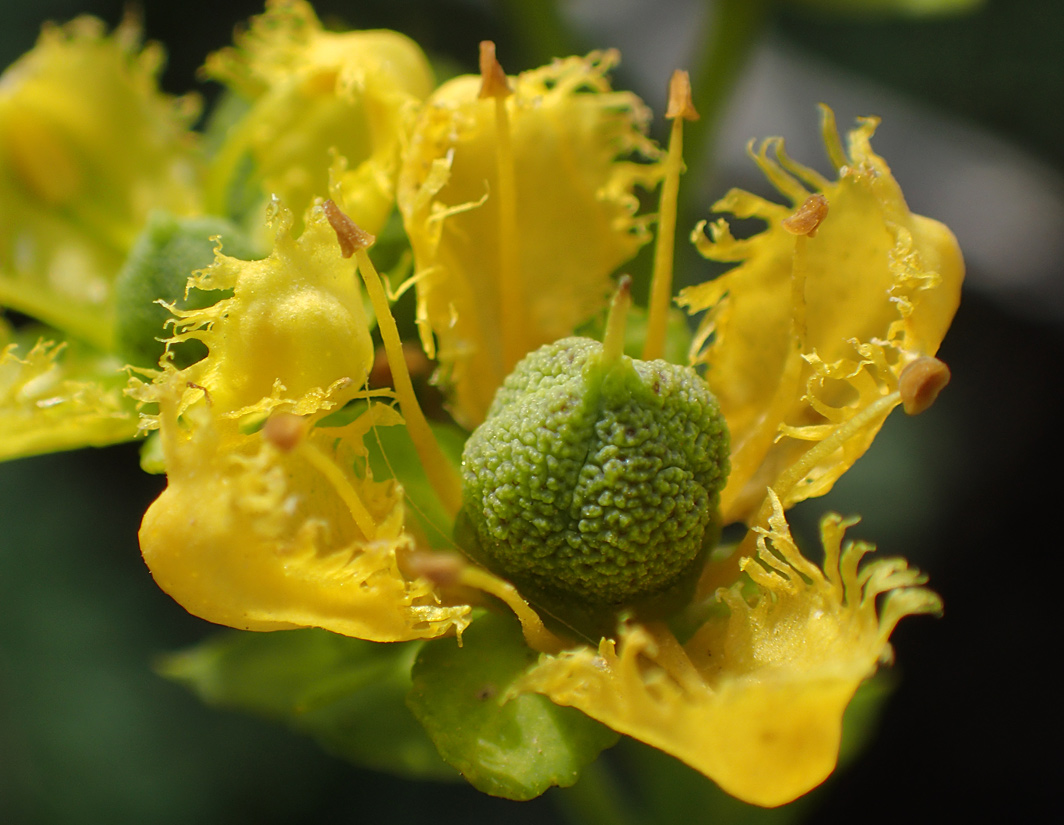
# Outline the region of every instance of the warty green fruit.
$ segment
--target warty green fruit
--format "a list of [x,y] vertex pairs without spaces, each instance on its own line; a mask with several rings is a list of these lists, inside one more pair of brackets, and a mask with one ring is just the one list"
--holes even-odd
[[463,455],[463,509],[458,536],[472,557],[513,582],[535,601],[548,605],[579,604],[591,615],[648,602],[696,577],[706,554],[719,538],[719,497],[729,470],[729,434],[715,398],[695,370],[663,361],[638,361],[623,355],[606,359],[601,343],[586,338],[568,338],[544,347],[526,357],[501,386],[486,419],[467,440]]

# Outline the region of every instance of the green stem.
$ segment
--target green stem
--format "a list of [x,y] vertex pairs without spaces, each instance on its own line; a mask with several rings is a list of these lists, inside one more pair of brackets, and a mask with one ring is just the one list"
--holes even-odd
[[553,790],[553,800],[566,819],[574,825],[639,825],[642,817],[634,817],[616,778],[610,770],[603,756],[582,769],[579,780],[572,787]]
[[756,44],[767,20],[773,0],[712,0],[712,13],[708,16],[706,33],[702,41],[702,60],[691,72],[694,105],[702,119],[688,127],[685,154],[689,161],[690,180],[703,180],[712,159],[713,146],[724,108],[739,76]]
[[495,5],[507,21],[508,27],[516,37],[516,46],[520,51],[518,57],[523,69],[547,64],[554,58],[582,53],[573,34],[567,26],[556,0],[495,0]]

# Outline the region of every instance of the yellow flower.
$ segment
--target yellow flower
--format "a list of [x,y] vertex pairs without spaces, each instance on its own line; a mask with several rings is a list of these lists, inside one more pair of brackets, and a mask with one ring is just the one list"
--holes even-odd
[[[842,144],[827,109],[822,130],[838,179],[828,180],[787,158],[779,141],[768,141],[752,156],[790,203],[782,205],[733,190],[715,208],[767,222],[760,235],[737,241],[722,219],[694,238],[703,255],[740,264],[719,279],[687,289],[679,299],[692,312],[708,310],[691,349],[732,433],[732,475],[720,499],[725,523],[744,521],[751,529],[730,554],[711,554],[690,602],[672,622],[630,620],[593,645],[550,628],[511,583],[466,561],[427,561],[407,521],[401,484],[373,478],[366,443],[381,428],[404,425],[447,515],[458,509],[454,466],[443,457],[414,397],[385,293],[366,251],[373,240],[331,201],[310,206],[298,239],[291,213],[273,202],[273,254],[255,263],[219,256],[190,285],[233,293],[207,309],[178,311],[173,343],[195,338],[208,345],[208,357],[180,371],[169,363],[135,394],[159,410],[146,424],[160,428],[169,486],[145,515],[140,537],[144,557],[160,585],[193,614],[253,631],[312,626],[380,642],[461,633],[470,620],[470,588],[495,596],[515,611],[530,647],[543,654],[512,687],[515,692],[536,692],[684,760],[741,799],[768,807],[788,802],[824,781],[836,765],[843,712],[857,688],[890,655],[889,634],[902,616],[939,610],[939,600],[901,559],[858,565],[871,546],[843,541],[848,522],[831,515],[822,521],[823,568],[804,560],[790,534],[783,512],[799,500],[824,493],[867,448],[893,407],[925,407],[948,375],[933,356],[956,310],[963,267],[955,240],[943,225],[910,213],[888,167],[869,147],[874,121],[866,120]],[[673,222],[680,164],[678,139],[665,160],[644,135],[648,115],[638,98],[611,90],[604,74],[616,59],[612,52],[565,60],[511,79],[502,74],[489,44],[482,53],[482,76],[455,79],[429,97],[404,141],[397,197],[415,257],[421,342],[441,362],[448,398],[461,424],[478,425],[501,381],[526,353],[571,333],[603,307],[611,287],[610,275],[647,239],[633,189],[665,179],[661,225]],[[366,127],[333,109],[333,80],[344,73],[305,5],[277,4],[251,30],[246,79],[260,84],[247,128],[293,109],[265,101],[297,99],[356,129]],[[356,256],[396,380],[394,392],[364,389],[374,357],[364,299],[348,257]],[[276,182],[299,205],[324,184]],[[351,211],[342,164],[335,164],[330,192]],[[290,77],[291,46],[311,55],[307,76]],[[240,152],[267,149],[239,137]],[[670,116],[691,118],[694,110],[678,105]],[[299,97],[325,87],[322,100]]]
[[[311,209],[299,240],[292,239],[292,214],[275,204],[268,219],[276,240],[270,257],[249,263],[219,254],[215,263],[192,279],[199,289],[232,291],[232,295],[205,309],[180,312],[174,342],[195,338],[206,343],[210,355],[181,371],[166,363],[153,382],[136,388],[137,398],[158,406],[158,414],[145,423],[160,428],[169,486],[146,512],[140,533],[141,552],[158,584],[189,611],[210,621],[255,631],[311,626],[379,642],[434,636],[467,625],[469,607],[441,607],[428,581],[405,578],[398,560],[414,543],[405,529],[402,488],[393,481],[376,481],[369,470],[363,440],[373,428],[403,423],[391,407],[363,390],[374,356],[362,294],[320,204]],[[337,423],[322,419],[359,400],[366,409]]]
[[[190,271],[178,271],[173,285],[161,269],[177,269],[202,254],[208,227],[218,227],[233,249],[255,245],[227,234],[240,228],[205,212],[263,223],[239,198],[263,204],[273,190],[295,206],[298,222],[316,193],[326,193],[330,174],[336,174],[349,209],[370,229],[381,225],[393,207],[400,127],[407,109],[431,91],[433,77],[424,56],[413,42],[394,32],[325,33],[306,2],[274,2],[242,38],[239,47],[212,55],[206,69],[245,98],[249,109],[227,123],[228,133],[207,167],[191,124],[199,112],[196,98],[169,99],[156,86],[164,54],[155,43],[142,48],[138,26],[129,19],[107,37],[100,21],[84,16],[63,27],[46,26],[35,49],[7,69],[0,84],[0,303],[49,325],[4,335],[0,388],[0,458],[128,440],[138,434],[135,407],[124,394],[123,358],[139,366],[152,365],[157,341],[166,335],[153,300],[177,300]],[[248,380],[257,370],[251,359]]]
[[158,92],[156,81],[163,55],[156,45],[140,48],[138,27],[127,21],[108,37],[97,20],[83,16],[64,27],[45,27],[35,48],[6,70],[0,83],[0,302],[108,350],[114,337],[111,284],[151,209],[164,209],[181,216],[198,210],[198,160],[189,127],[198,110],[193,98],[171,99]]
[[159,92],[156,82],[163,55],[156,45],[141,46],[138,28],[129,20],[108,37],[99,21],[84,16],[63,27],[45,27],[35,48],[7,69],[0,80],[0,304],[49,324],[0,336],[4,346],[0,367],[0,459],[89,445],[97,446],[132,439],[137,429],[135,410],[123,394],[122,362],[112,356],[115,339],[114,279],[150,211],[161,208],[182,216],[198,209],[198,155],[189,127],[198,110],[194,98],[171,99]]
[[569,334],[603,307],[612,288],[610,274],[632,257],[649,237],[634,190],[637,185],[653,187],[661,177],[658,165],[636,162],[659,154],[645,134],[651,114],[634,94],[612,91],[606,73],[618,62],[617,52],[601,52],[583,58],[571,57],[512,78],[497,77],[497,88],[483,94],[480,76],[462,76],[444,84],[426,101],[404,153],[398,199],[415,257],[421,339],[427,353],[442,363],[441,383],[451,388],[452,411],[458,421],[471,429],[481,422],[501,381],[526,353]]
[[[421,552],[434,544],[408,522],[407,502],[452,519],[462,501],[455,471],[417,405],[385,292],[365,249],[397,199],[414,255],[418,329],[459,423],[470,430],[482,422],[498,386],[528,352],[572,334],[604,309],[615,273],[650,236],[635,191],[665,181],[659,227],[672,227],[681,160],[678,138],[665,158],[645,134],[650,114],[638,98],[608,85],[614,52],[597,53],[506,78],[486,43],[480,77],[457,78],[431,93],[432,76],[418,47],[393,32],[326,34],[305,2],[277,0],[238,44],[212,57],[207,69],[245,99],[249,108],[231,124],[201,189],[184,111],[155,91],[156,50],[137,51],[128,27],[105,39],[92,21],[46,32],[37,50],[3,77],[0,106],[0,301],[92,342],[90,349],[46,343],[16,351],[16,333],[0,329],[0,457],[128,437],[132,422],[113,379],[111,282],[153,207],[188,216],[206,208],[243,217],[233,204],[249,191],[268,200],[269,257],[251,262],[226,256],[223,237],[213,264],[192,276],[189,287],[221,296],[211,307],[177,309],[168,346],[199,340],[209,354],[181,369],[170,359],[130,382],[129,393],[143,405],[142,430],[157,429],[168,486],[144,515],[141,552],[159,585],[189,611],[213,622],[255,631],[313,626],[380,643],[461,634],[486,593],[515,611],[529,647],[543,655],[512,685],[515,692],[536,692],[686,761],[742,800],[768,806],[786,803],[820,783],[835,767],[844,710],[859,685],[890,657],[889,634],[902,616],[939,610],[939,601],[900,559],[858,566],[869,545],[843,543],[848,522],[830,515],[822,522],[823,568],[802,558],[783,514],[795,502],[825,493],[864,451],[895,406],[918,412],[949,376],[933,357],[956,309],[964,267],[955,240],[943,225],[910,213],[887,165],[869,147],[874,121],[863,121],[844,148],[826,109],[823,135],[838,178],[831,181],[786,157],[779,141],[768,141],[752,156],[788,201],[782,205],[733,190],[715,208],[767,222],[763,233],[738,241],[722,219],[694,237],[705,257],[739,264],[726,276],[685,290],[679,301],[703,318],[690,356],[717,398],[731,434],[731,475],[721,495],[722,520],[751,528],[731,553],[711,553],[691,598],[667,623],[633,618],[590,644],[543,618],[512,584],[464,560],[441,561]],[[406,433],[437,499],[426,508],[399,479],[374,477],[372,455],[388,430]],[[374,356],[369,303],[388,354],[395,390],[367,389]],[[655,297],[648,320],[660,352],[667,307]],[[668,270],[672,228],[662,230],[655,278]],[[694,117],[693,108],[670,106],[670,117]]]
[[103,446],[131,438],[136,430],[136,421],[124,396],[126,381],[121,362],[77,342],[57,343],[34,337],[27,342],[25,334],[17,337],[0,324],[0,460],[84,446]]
[[[886,162],[871,150],[870,142],[877,120],[867,118],[849,136],[849,152],[843,149],[830,110],[823,109],[823,139],[839,177],[832,182],[785,156],[780,139],[766,140],[752,157],[791,204],[783,206],[735,189],[714,205],[716,210],[764,220],[769,226],[754,238],[735,240],[723,219],[714,222],[708,239],[699,227],[693,235],[700,251],[710,259],[741,263],[721,278],[683,291],[679,300],[693,312],[710,309],[699,330],[694,362],[707,365],[706,379],[720,402],[733,438],[732,472],[722,498],[725,521],[751,520],[764,500],[766,487],[775,487],[786,509],[809,496],[823,495],[868,447],[889,412],[902,401],[898,383],[903,370],[919,358],[935,354],[958,306],[963,265],[955,238],[942,223],[910,213]],[[808,208],[826,210],[822,221],[806,233],[788,217],[811,200]]]
[[268,194],[277,195],[300,220],[314,197],[327,193],[333,152],[343,166],[341,178],[351,216],[368,231],[377,233],[394,205],[400,129],[407,108],[420,102],[434,87],[433,74],[424,55],[414,42],[394,31],[325,32],[309,4],[300,0],[270,0],[265,13],[253,20],[247,32],[237,39],[237,48],[228,48],[208,57],[204,73],[223,82],[251,106],[228,133],[212,165],[209,187],[210,204],[217,213],[226,213],[248,174],[245,164],[253,163],[252,179]]
[[697,229],[694,239],[707,257],[742,263],[720,279],[685,290],[680,299],[693,310],[710,309],[693,349],[733,433],[732,474],[721,499],[726,523],[745,519],[754,526],[730,560],[708,563],[690,612],[698,627],[683,644],[664,623],[623,627],[619,638],[543,657],[520,684],[682,759],[743,800],[765,806],[781,805],[814,788],[833,771],[838,754],[842,714],[858,686],[891,656],[887,637],[902,616],[940,610],[938,596],[919,586],[925,579],[896,558],[857,567],[869,545],[841,543],[847,522],[830,515],[820,525],[826,558],[822,570],[804,560],[790,536],[783,510],[804,498],[823,494],[868,446],[889,412],[900,403],[918,412],[924,393],[940,390],[945,368],[932,358],[956,311],[963,267],[955,239],[944,225],[910,213],[886,164],[868,146],[874,123],[868,119],[849,135],[849,153],[842,150],[830,112],[824,109],[824,138],[840,178],[830,182],[785,157],[780,141],[767,141],[754,159],[792,204],[784,207],[736,190],[715,205],[742,217],[762,217],[769,226],[745,242],[733,239],[724,221],[714,223],[712,242]]

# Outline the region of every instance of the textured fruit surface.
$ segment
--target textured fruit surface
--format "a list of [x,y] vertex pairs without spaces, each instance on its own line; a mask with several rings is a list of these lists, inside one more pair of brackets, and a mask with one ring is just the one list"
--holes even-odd
[[621,606],[645,600],[672,587],[716,540],[719,493],[727,478],[729,441],[725,423],[705,382],[692,369],[662,361],[642,362],[624,356],[605,360],[600,342],[571,337],[542,348],[523,359],[499,390],[486,420],[468,439],[463,456],[464,514],[479,546],[469,549],[480,561],[516,582],[553,597],[575,597],[592,606]]

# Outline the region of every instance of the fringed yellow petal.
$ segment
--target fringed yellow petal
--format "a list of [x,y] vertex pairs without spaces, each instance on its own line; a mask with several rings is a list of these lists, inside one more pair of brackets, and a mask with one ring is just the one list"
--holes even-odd
[[435,85],[429,62],[414,41],[392,31],[325,32],[309,4],[300,0],[274,0],[239,39],[237,47],[225,49],[209,57],[204,70],[251,102],[251,107],[228,136],[217,157],[210,179],[212,208],[224,212],[229,187],[240,182],[244,164],[252,160],[256,176],[267,194],[275,194],[300,217],[314,198],[330,192],[328,172],[335,152],[345,167],[340,179],[348,213],[366,231],[378,233],[394,204],[400,128],[406,108],[424,99]]
[[[206,309],[180,312],[174,340],[196,337],[208,346],[208,357],[180,371],[166,362],[152,384],[141,384],[132,390],[140,401],[157,405],[159,412],[145,423],[160,428],[168,487],[147,511],[139,534],[143,556],[159,585],[189,611],[208,620],[244,629],[267,630],[312,626],[377,642],[429,637],[466,627],[469,607],[442,607],[429,580],[404,576],[398,562],[414,543],[404,528],[403,490],[395,481],[375,482],[369,469],[364,439],[373,427],[402,424],[400,415],[362,390],[373,361],[373,349],[355,269],[345,258],[320,205],[308,212],[300,239],[291,238],[291,214],[274,206],[275,249],[265,261],[243,262],[218,253],[216,263],[192,279],[200,289],[231,289],[233,295]],[[335,426],[321,420],[352,401],[371,405],[350,423]]]
[[[612,91],[605,73],[618,61],[615,52],[566,59],[509,79],[513,92],[504,98],[480,98],[481,77],[465,76],[444,84],[429,98],[404,151],[397,198],[415,254],[419,319],[423,345],[440,360],[455,415],[468,428],[481,422],[498,386],[520,357],[543,344],[565,337],[608,303],[611,272],[634,255],[647,238],[644,220],[636,215],[635,185],[652,187],[661,179],[660,165],[634,162],[639,158],[657,158],[659,150],[644,136],[650,115],[642,102],[630,93]],[[507,187],[499,185],[500,151],[508,153],[513,169],[513,204],[500,203]],[[502,248],[508,207],[518,230],[507,248]],[[503,146],[499,123],[510,137]]]
[[164,55],[153,43],[141,49],[139,30],[128,21],[107,37],[100,21],[84,16],[63,27],[45,27],[35,48],[10,67],[0,81],[0,303],[33,316],[107,351],[113,335],[111,284],[148,213],[157,207],[179,215],[197,210],[198,158],[189,128],[198,107],[192,98],[175,100],[160,94],[156,82]]
[[320,392],[343,379],[356,391],[365,383],[374,355],[362,292],[353,265],[342,257],[336,235],[319,204],[309,211],[302,236],[292,238],[293,214],[274,200],[266,223],[275,240],[269,257],[258,261],[243,261],[217,253],[215,264],[195,274],[189,283],[202,290],[233,290],[232,296],[204,309],[176,312],[174,342],[196,337],[207,345],[211,356],[186,370],[188,380],[205,389],[216,409],[231,411],[249,407],[280,393],[289,400]]
[[773,487],[787,507],[810,496],[824,494],[869,445],[897,400],[898,377],[909,362],[936,351],[958,305],[964,265],[955,239],[946,226],[910,212],[886,162],[872,152],[869,142],[877,122],[867,118],[850,134],[848,151],[843,149],[830,112],[825,109],[823,130],[829,156],[837,166],[838,179],[830,182],[785,156],[780,139],[766,140],[752,157],[791,204],[778,205],[736,190],[726,195],[714,209],[766,221],[767,229],[750,239],[735,240],[723,219],[711,225],[708,238],[701,225],[695,232],[696,245],[706,258],[741,263],[717,280],[683,290],[680,300],[693,312],[709,310],[698,332],[693,362],[707,365],[706,379],[719,399],[733,438],[732,472],[721,500],[725,521],[756,521],[768,487]]
[[727,616],[709,621],[682,647],[665,627],[629,626],[617,642],[604,638],[597,651],[587,647],[543,658],[526,676],[520,688],[544,693],[558,704],[574,706],[608,726],[668,752],[710,777],[729,793],[749,803],[771,807],[789,802],[820,784],[834,769],[838,754],[843,712],[860,683],[891,657],[888,637],[902,616],[941,610],[937,595],[919,586],[925,579],[901,560],[887,559],[858,568],[858,561],[872,547],[859,543],[842,544],[848,522],[830,515],[820,525],[827,558],[823,571],[802,558],[790,535],[779,500],[773,498],[769,526],[759,541],[756,558],[746,559],[745,569],[757,592],[751,597],[741,582],[717,596],[730,609]]
[[[0,460],[87,446],[103,446],[133,439],[137,433],[137,416],[131,401],[124,394],[127,378],[121,364],[113,358],[78,345],[59,344],[41,338],[21,357],[19,344],[7,343],[0,352]],[[0,346],[5,335],[0,327]]]
[[[232,422],[220,419],[206,402],[178,416],[184,381],[173,372],[161,386],[159,401],[169,486],[146,512],[139,535],[143,556],[159,586],[191,613],[213,622],[243,629],[265,631],[315,626],[345,635],[382,642],[437,636],[467,626],[469,608],[441,606],[428,580],[407,578],[399,569],[399,557],[413,546],[404,528],[402,490],[395,482],[376,482],[366,474],[361,433],[341,430],[315,427],[291,450],[271,443],[263,431],[241,437]],[[332,407],[347,394],[342,388],[322,396],[322,409]],[[395,423],[370,419],[369,424]]]

